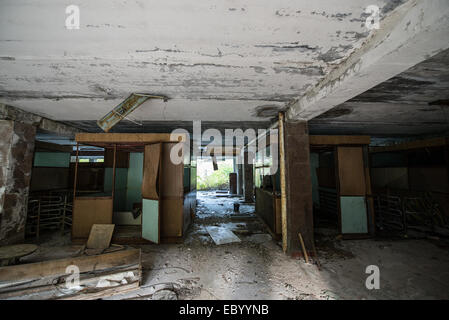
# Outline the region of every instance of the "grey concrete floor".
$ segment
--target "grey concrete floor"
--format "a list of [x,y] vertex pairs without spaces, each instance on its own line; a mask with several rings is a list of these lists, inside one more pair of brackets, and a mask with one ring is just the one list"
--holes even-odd
[[[330,236],[318,236],[317,248],[322,268],[320,272],[315,264],[307,264],[301,259],[293,259],[283,253],[279,243],[273,241],[263,225],[253,214],[254,209],[252,205],[242,205],[238,220],[233,217],[233,203],[242,199],[231,197],[217,197],[215,192],[200,192],[198,196],[199,202],[197,216],[187,235],[183,244],[170,244],[137,246],[142,249],[143,279],[141,289],[126,294],[107,299],[449,299],[449,252],[447,244],[441,241],[419,240],[337,240]],[[71,246],[68,238],[59,237],[42,244],[36,257],[55,258],[76,253],[78,246]],[[225,227],[235,231],[242,242],[216,245],[207,232],[206,227],[211,225]],[[377,265],[380,271],[380,289],[368,290],[365,286],[365,281],[368,276],[365,272],[367,265]]]

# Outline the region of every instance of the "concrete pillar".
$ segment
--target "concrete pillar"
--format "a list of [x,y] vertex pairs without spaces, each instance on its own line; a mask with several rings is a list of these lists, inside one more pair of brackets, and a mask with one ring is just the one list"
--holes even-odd
[[284,125],[285,170],[286,186],[287,218],[287,248],[286,253],[293,254],[301,252],[301,249],[298,234],[300,232],[304,240],[307,251],[312,252],[314,239],[313,230],[313,209],[312,186],[310,163],[310,157],[308,127],[306,121],[286,121]]
[[237,185],[237,194],[239,195],[243,195],[243,164],[241,163],[239,164],[237,164],[237,170],[238,168],[237,175],[238,182]]
[[246,151],[244,153],[244,162],[243,166],[244,176],[244,196],[245,202],[252,203],[254,202],[254,194],[253,181],[254,183],[253,174],[253,160],[254,156]]
[[0,245],[24,242],[25,228],[27,213],[27,204],[33,157],[36,127],[32,125],[17,122],[10,120],[0,120],[0,222]]

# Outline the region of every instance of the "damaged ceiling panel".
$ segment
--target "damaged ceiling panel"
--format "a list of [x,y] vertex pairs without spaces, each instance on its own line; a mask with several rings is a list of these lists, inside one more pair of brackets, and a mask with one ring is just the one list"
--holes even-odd
[[[201,119],[211,121],[266,121],[296,98],[318,83],[323,77],[363,44],[371,32],[365,26],[366,15],[363,10],[369,5],[379,5],[383,17],[403,1],[365,0],[333,1],[329,0],[303,1],[208,1],[189,3],[182,1],[159,2],[157,6],[144,1],[80,1],[80,30],[67,30],[64,26],[64,5],[56,1],[47,1],[34,4],[8,0],[3,2],[0,16],[0,101],[58,120],[97,120],[128,96],[132,92],[159,92],[172,98],[166,103],[152,100],[150,109],[147,101],[133,114],[143,120],[168,121]],[[30,33],[30,25],[35,26]]]
[[374,134],[378,136],[396,136],[440,134],[449,133],[449,48],[400,74],[384,82],[311,120],[310,129],[313,134]]

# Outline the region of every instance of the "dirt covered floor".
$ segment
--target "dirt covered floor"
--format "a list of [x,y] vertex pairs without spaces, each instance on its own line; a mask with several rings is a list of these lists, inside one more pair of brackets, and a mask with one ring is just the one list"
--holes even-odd
[[[336,240],[334,236],[325,230],[317,230],[317,248],[322,271],[312,264],[305,264],[304,259],[292,259],[284,254],[279,243],[273,240],[254,213],[254,205],[243,204],[243,199],[216,192],[199,192],[197,216],[183,244],[169,244],[136,246],[142,248],[143,282],[140,289],[124,295],[114,296],[107,299],[449,299],[449,252],[447,244],[441,241],[421,240]],[[69,237],[48,239],[42,243],[38,252],[27,258],[28,262],[38,259],[53,259],[76,254],[81,246],[71,246]],[[238,236],[240,242],[216,245],[206,230],[210,226],[228,228]],[[368,276],[365,272],[367,265],[377,265],[380,270],[380,290],[368,290],[365,286],[365,281]],[[240,213],[233,213],[234,202],[240,202]]]

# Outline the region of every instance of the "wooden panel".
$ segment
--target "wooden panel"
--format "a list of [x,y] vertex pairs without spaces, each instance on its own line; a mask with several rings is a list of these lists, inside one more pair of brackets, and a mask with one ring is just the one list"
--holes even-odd
[[93,224],[112,224],[113,201],[112,197],[79,197],[74,199],[73,212],[72,238],[86,238],[88,237]]
[[184,195],[183,212],[183,233],[184,235],[192,221],[195,216],[196,208],[196,191],[192,191]]
[[171,198],[173,197],[182,198],[184,193],[183,181],[184,167],[183,163],[178,164],[174,164],[170,159],[170,155],[171,149],[177,144],[173,143],[163,143],[162,146],[161,174],[160,182],[161,188],[160,196],[163,198]]
[[113,233],[115,225],[113,224],[94,224],[91,229],[87,243],[86,247],[89,249],[104,249],[109,248]]
[[160,211],[159,200],[143,199],[142,204],[142,238],[151,241],[155,243],[160,243]]
[[82,143],[119,143],[138,143],[147,144],[161,142],[177,142],[180,135],[183,141],[186,141],[186,134],[177,134],[172,137],[170,133],[77,133],[75,136],[75,141]]
[[[121,151],[117,151],[116,158],[116,168],[128,168],[129,166],[129,152]],[[104,167],[108,168],[112,168],[113,166],[113,149],[109,148],[105,150],[104,157]]]
[[[105,176],[105,169],[102,167],[103,163],[78,163],[77,176],[77,191],[99,191],[103,189]],[[75,163],[71,163],[70,166],[69,186],[73,186],[74,182],[75,170]]]
[[161,200],[161,237],[181,237],[183,228],[183,197],[178,199],[166,199]]
[[29,279],[36,279],[51,276],[67,276],[66,269],[68,265],[76,265],[79,269],[81,273],[91,271],[95,265],[95,270],[99,270],[117,267],[124,265],[140,264],[141,260],[141,256],[140,249],[129,249],[100,255],[73,257],[62,259],[52,260],[40,262],[17,265],[0,268],[0,281],[17,281]]
[[160,167],[161,159],[161,149],[162,145],[159,143],[155,144],[147,145],[146,144],[144,154],[143,174],[142,187],[142,197],[148,199],[156,200],[159,199],[158,188],[158,175]]
[[365,173],[363,157],[363,151],[362,147],[337,147],[338,167],[338,171],[340,191],[340,195],[357,196],[362,196],[366,194],[366,190]]
[[361,136],[329,135],[309,135],[309,141],[310,145],[366,145],[370,144],[370,136]]

